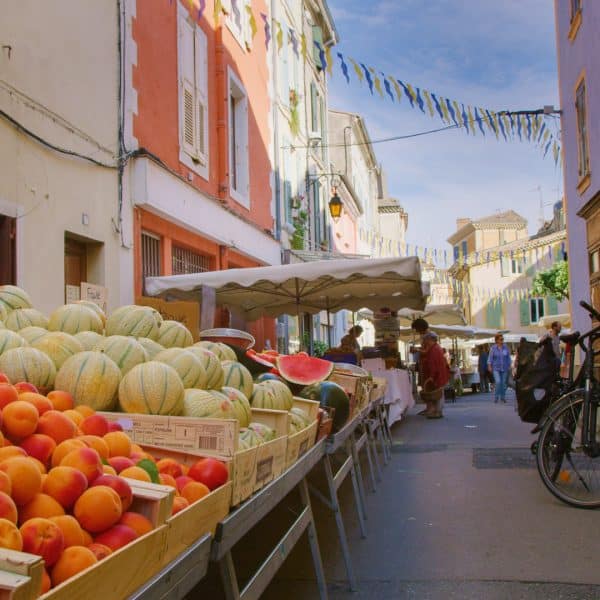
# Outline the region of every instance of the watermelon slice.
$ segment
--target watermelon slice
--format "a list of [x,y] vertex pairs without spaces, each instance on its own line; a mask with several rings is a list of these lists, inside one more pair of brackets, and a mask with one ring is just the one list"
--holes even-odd
[[334,366],[332,362],[318,358],[296,354],[297,355],[281,356],[277,357],[277,368],[282,376],[286,381],[300,385],[309,385],[321,382],[328,378],[332,371]]
[[252,375],[255,375],[266,372],[273,368],[273,364],[260,358],[256,352],[252,350],[248,350],[232,345],[229,346],[234,350],[238,361],[248,369]]

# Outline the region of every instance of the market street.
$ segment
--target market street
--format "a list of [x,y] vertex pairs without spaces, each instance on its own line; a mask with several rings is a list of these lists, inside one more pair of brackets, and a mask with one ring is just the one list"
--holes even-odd
[[[553,498],[543,487],[528,448],[533,438],[514,412],[514,396],[509,396],[508,404],[494,405],[489,394],[467,395],[446,407],[444,420],[430,421],[416,415],[419,405],[393,429],[395,444],[391,462],[384,470],[385,481],[378,485],[376,495],[368,494],[368,538],[361,541],[348,482],[342,486],[342,506],[359,587],[357,595],[348,591],[333,518],[318,502],[313,500],[322,555],[331,598],[413,598],[417,599],[458,598],[598,598],[600,594],[600,574],[597,567],[597,535],[600,513],[569,508]],[[264,598],[308,599],[318,597],[306,541],[293,551]]]

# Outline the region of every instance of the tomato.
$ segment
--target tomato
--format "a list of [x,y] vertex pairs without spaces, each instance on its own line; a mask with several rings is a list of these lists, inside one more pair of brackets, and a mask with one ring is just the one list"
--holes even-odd
[[198,461],[190,467],[188,476],[195,480],[204,484],[212,491],[227,482],[229,477],[228,470],[224,463],[214,458],[206,458]]

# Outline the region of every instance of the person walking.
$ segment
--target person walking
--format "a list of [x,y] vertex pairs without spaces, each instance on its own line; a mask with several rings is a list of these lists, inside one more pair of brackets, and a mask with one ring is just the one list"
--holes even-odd
[[504,343],[504,339],[502,334],[495,334],[495,343],[490,350],[488,358],[488,370],[493,376],[495,384],[495,397],[494,402],[506,402],[505,398],[509,372],[511,368],[511,356],[509,348]]
[[438,419],[443,417],[444,389],[448,382],[450,373],[449,368],[441,347],[437,341],[437,334],[430,332],[423,335],[422,342],[422,347],[420,359],[420,379],[422,382],[422,389],[421,396],[426,405],[426,409],[420,413],[425,415],[428,419]]
[[488,375],[488,356],[487,345],[483,344],[478,347],[479,352],[478,361],[478,371],[480,379],[480,387],[481,391],[486,393],[490,391]]
[[556,369],[558,373],[560,367],[561,361],[560,334],[562,329],[562,325],[559,321],[555,321],[551,323],[551,327],[548,331],[539,341],[540,345],[548,340],[552,343],[552,348],[556,358]]

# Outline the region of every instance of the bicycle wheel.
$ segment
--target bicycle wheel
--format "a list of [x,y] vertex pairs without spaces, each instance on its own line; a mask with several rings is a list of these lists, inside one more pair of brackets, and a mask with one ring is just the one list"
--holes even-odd
[[549,413],[540,433],[536,456],[538,470],[544,484],[553,495],[567,504],[581,508],[600,508],[600,457],[592,458],[586,454],[581,446],[581,415],[583,410],[584,396],[582,390],[570,394],[558,402]]

